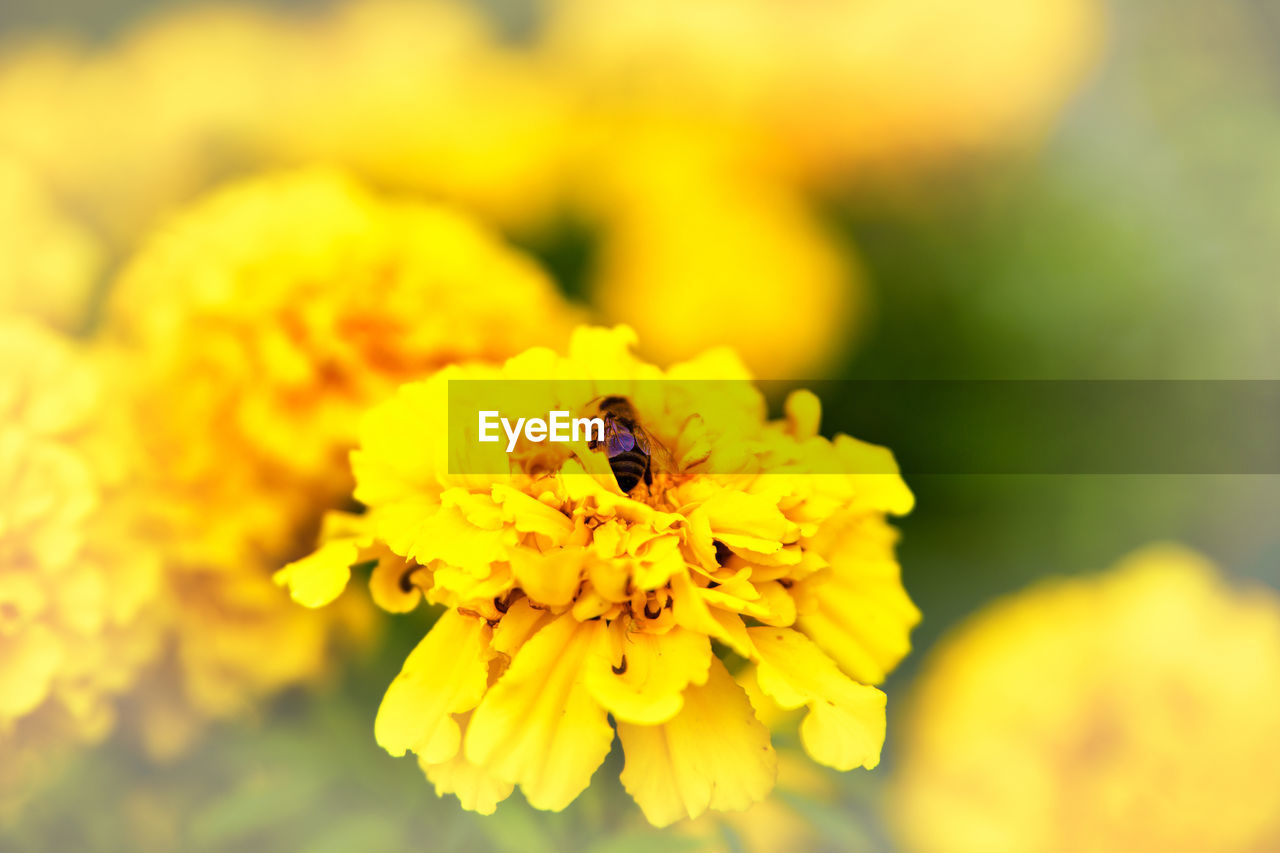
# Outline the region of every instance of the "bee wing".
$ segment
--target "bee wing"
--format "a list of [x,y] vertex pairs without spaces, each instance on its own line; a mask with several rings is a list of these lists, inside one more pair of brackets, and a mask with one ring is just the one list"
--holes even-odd
[[661,442],[641,427],[637,425],[634,430],[637,446],[650,456],[651,469],[656,472],[675,473],[678,469],[670,452]]
[[632,450],[638,445],[637,437],[630,430],[620,427],[611,430],[607,430],[606,443],[607,452],[612,456]]

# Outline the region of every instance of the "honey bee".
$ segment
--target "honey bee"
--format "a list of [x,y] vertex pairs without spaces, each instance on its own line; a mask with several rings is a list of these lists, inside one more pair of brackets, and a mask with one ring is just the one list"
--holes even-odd
[[599,399],[597,409],[605,424],[603,442],[593,439],[588,442],[588,447],[593,450],[603,447],[620,490],[629,494],[643,481],[646,486],[652,485],[655,457],[662,467],[671,458],[660,442],[646,431],[639,423],[634,409],[626,398],[618,396],[606,396]]

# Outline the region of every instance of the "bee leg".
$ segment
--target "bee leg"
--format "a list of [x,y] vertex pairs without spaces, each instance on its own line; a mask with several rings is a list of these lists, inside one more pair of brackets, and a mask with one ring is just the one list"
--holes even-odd
[[646,486],[651,486],[653,481],[652,468],[651,460],[647,459],[644,471],[643,480]]

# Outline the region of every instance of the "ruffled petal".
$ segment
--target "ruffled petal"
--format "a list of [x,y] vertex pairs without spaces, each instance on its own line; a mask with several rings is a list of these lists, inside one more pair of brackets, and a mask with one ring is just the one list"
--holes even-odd
[[683,708],[674,718],[658,726],[643,726],[620,721],[616,724],[626,757],[620,780],[653,825],[665,826],[687,817],[696,817],[708,809],[741,810],[766,797],[776,780],[777,758],[766,727],[758,721],[746,697],[719,660],[712,661],[706,685],[686,689]]
[[431,763],[420,760],[420,765],[428,779],[435,787],[438,796],[454,794],[463,808],[484,815],[492,815],[498,804],[510,796],[514,788],[512,784],[499,779],[486,769],[467,760],[460,749],[450,760],[440,763]]
[[23,715],[38,707],[49,695],[58,666],[63,661],[63,653],[56,635],[45,626],[33,625],[16,636],[0,640],[0,652],[3,656],[4,664],[0,669],[0,725]]
[[582,680],[587,657],[602,625],[598,622],[580,623],[570,614],[562,615],[542,628],[518,650],[510,666],[477,707],[468,728],[465,746],[467,761],[483,766],[496,778],[519,785],[532,806],[547,810],[561,810],[582,792],[609,751],[613,736],[605,710],[593,699]]
[[665,722],[677,714],[683,703],[682,695],[690,684],[705,684],[712,657],[708,636],[676,627],[664,634],[625,631],[621,621],[616,621],[607,630],[599,632],[585,675],[585,683],[592,696],[619,720],[647,725]]
[[393,554],[386,554],[379,559],[370,576],[369,588],[372,599],[379,608],[394,613],[406,613],[416,608],[421,601],[423,585],[429,585],[432,580],[430,573],[416,563]]
[[324,606],[335,600],[344,590],[351,577],[350,567],[358,562],[359,548],[354,540],[347,539],[328,542],[320,546],[317,551],[278,570],[272,577],[278,585],[287,587],[293,600],[307,607],[315,608]]
[[848,770],[860,766],[871,769],[878,765],[885,734],[885,695],[877,689],[851,681],[811,640],[794,630],[782,628],[750,628],[749,633],[759,654],[757,677],[763,691],[784,707],[791,708],[807,705],[809,712],[801,724],[800,732],[803,745],[814,760],[840,770]]
[[540,552],[529,549],[514,549],[510,556],[511,569],[517,584],[532,598],[540,603],[554,607],[563,607],[572,603],[577,592],[588,555],[587,549],[580,547],[572,547]]
[[399,756],[412,749],[426,763],[439,763],[449,760],[459,751],[461,732],[453,715],[470,711],[483,696],[487,685],[491,630],[483,620],[447,611],[410,655],[384,697],[375,720],[375,736],[378,743],[392,755]]
[[910,631],[919,622],[921,614],[902,586],[899,567],[893,552],[898,535],[882,518],[872,517],[862,520],[841,534],[831,557],[831,566],[799,582],[794,590],[799,614],[797,626],[839,664],[848,675],[864,683],[879,684],[910,650]]

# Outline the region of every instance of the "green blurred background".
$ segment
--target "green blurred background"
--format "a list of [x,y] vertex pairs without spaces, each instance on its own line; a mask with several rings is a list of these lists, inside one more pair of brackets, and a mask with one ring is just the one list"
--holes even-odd
[[[1129,378],[1280,379],[1280,238],[1280,2],[1150,0],[1113,4],[1103,62],[1069,107],[1043,150],[1015,157],[954,164],[911,179],[872,175],[821,200],[829,221],[857,247],[871,283],[873,310],[864,340],[842,368],[849,378]],[[391,759],[372,743],[372,721],[383,690],[423,631],[427,614],[396,615],[383,647],[354,662],[320,695],[282,696],[259,720],[220,728],[194,753],[165,768],[146,765],[124,747],[110,745],[77,759],[50,793],[32,802],[23,821],[0,835],[0,848],[118,849],[106,839],[132,838],[161,849],[430,850],[680,849],[679,844],[644,827],[617,781],[618,754],[598,772],[590,790],[562,815],[534,813],[515,797],[492,819],[478,818],[435,796],[411,761]],[[894,767],[893,717],[923,656],[950,624],[991,599],[1045,575],[1092,572],[1151,540],[1177,540],[1203,551],[1233,575],[1280,585],[1280,482],[1269,476],[920,476],[911,479],[919,508],[901,523],[905,584],[925,614],[912,655],[889,681],[890,727],[885,763],[874,773],[828,774],[836,792],[829,804],[796,800],[832,849],[885,849],[891,845],[877,815],[878,784]],[[51,27],[104,38],[159,4],[138,0],[5,0],[0,16],[4,35]],[[545,257],[572,293],[590,259],[590,245],[566,252],[563,244]],[[517,30],[530,20],[531,4],[486,3]]]

